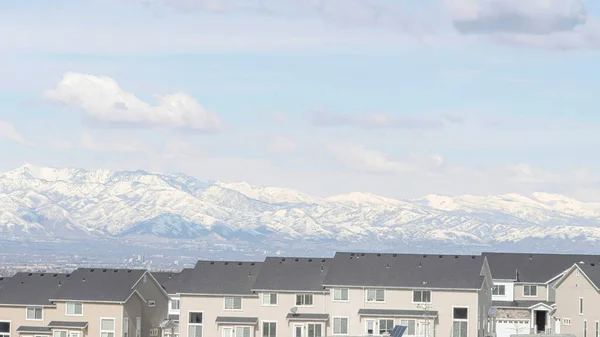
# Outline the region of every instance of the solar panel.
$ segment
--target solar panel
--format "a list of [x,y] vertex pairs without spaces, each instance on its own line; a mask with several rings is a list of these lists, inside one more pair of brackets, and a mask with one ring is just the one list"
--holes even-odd
[[390,337],[402,337],[408,327],[407,326],[397,325],[393,328],[393,329],[390,335]]

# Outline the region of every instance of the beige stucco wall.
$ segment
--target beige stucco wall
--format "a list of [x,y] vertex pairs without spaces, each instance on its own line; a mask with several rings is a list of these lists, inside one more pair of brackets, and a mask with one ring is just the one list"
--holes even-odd
[[123,306],[119,304],[107,303],[97,303],[83,302],[83,316],[74,316],[66,315],[66,302],[57,302],[57,307],[51,314],[48,321],[53,321],[88,322],[87,335],[85,336],[99,336],[100,332],[100,318],[115,318],[115,336],[122,336],[123,316]]
[[524,284],[515,284],[514,289],[514,300],[525,300],[544,301],[548,300],[548,289],[546,285],[542,284],[531,284],[537,286],[537,296],[523,296],[524,288]]
[[43,312],[43,319],[38,321],[39,320],[26,320],[26,307],[14,306],[0,306],[0,322],[10,322],[11,336],[18,336],[17,329],[21,326],[46,326],[50,320],[48,319],[53,316],[53,313],[56,309],[52,307],[44,307]]
[[[600,295],[590,282],[582,275],[577,275],[575,271],[571,271],[556,289],[556,304],[557,310],[553,316],[561,320],[560,332],[573,334],[579,337],[583,337],[583,332],[584,320],[587,320],[587,337],[591,337],[595,336],[595,322],[600,320]],[[583,315],[579,315],[579,298],[584,297],[584,310]],[[571,325],[566,325],[562,323],[564,318],[571,318]]]
[[[149,274],[144,283],[143,279],[138,282],[135,288],[146,301],[146,303],[142,305],[143,314],[142,325],[142,337],[149,336],[151,330],[149,329],[158,328],[160,323],[168,316],[168,296],[160,289],[158,284],[152,280]],[[148,303],[151,300],[155,301],[155,307],[150,307]]]

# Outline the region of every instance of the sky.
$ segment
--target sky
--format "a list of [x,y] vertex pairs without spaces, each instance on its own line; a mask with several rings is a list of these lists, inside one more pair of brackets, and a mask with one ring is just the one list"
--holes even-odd
[[543,192],[563,194],[577,199],[600,201],[600,21],[600,2],[588,0],[230,0],[0,0],[0,170],[7,171],[27,163],[43,166],[181,172],[203,180],[246,181],[256,185],[287,187],[322,196],[359,191],[397,198],[416,198],[427,194],[476,195]]

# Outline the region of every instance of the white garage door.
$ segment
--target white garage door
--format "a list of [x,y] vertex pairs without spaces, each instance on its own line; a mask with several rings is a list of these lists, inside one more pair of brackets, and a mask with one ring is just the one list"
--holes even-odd
[[496,323],[496,327],[497,337],[509,337],[515,334],[530,334],[530,320],[512,320],[498,319]]

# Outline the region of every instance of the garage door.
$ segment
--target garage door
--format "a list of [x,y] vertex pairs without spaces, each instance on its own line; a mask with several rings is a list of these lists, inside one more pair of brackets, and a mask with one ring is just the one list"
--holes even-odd
[[496,323],[496,327],[497,337],[509,337],[516,334],[530,334],[530,320],[508,320],[498,319]]

